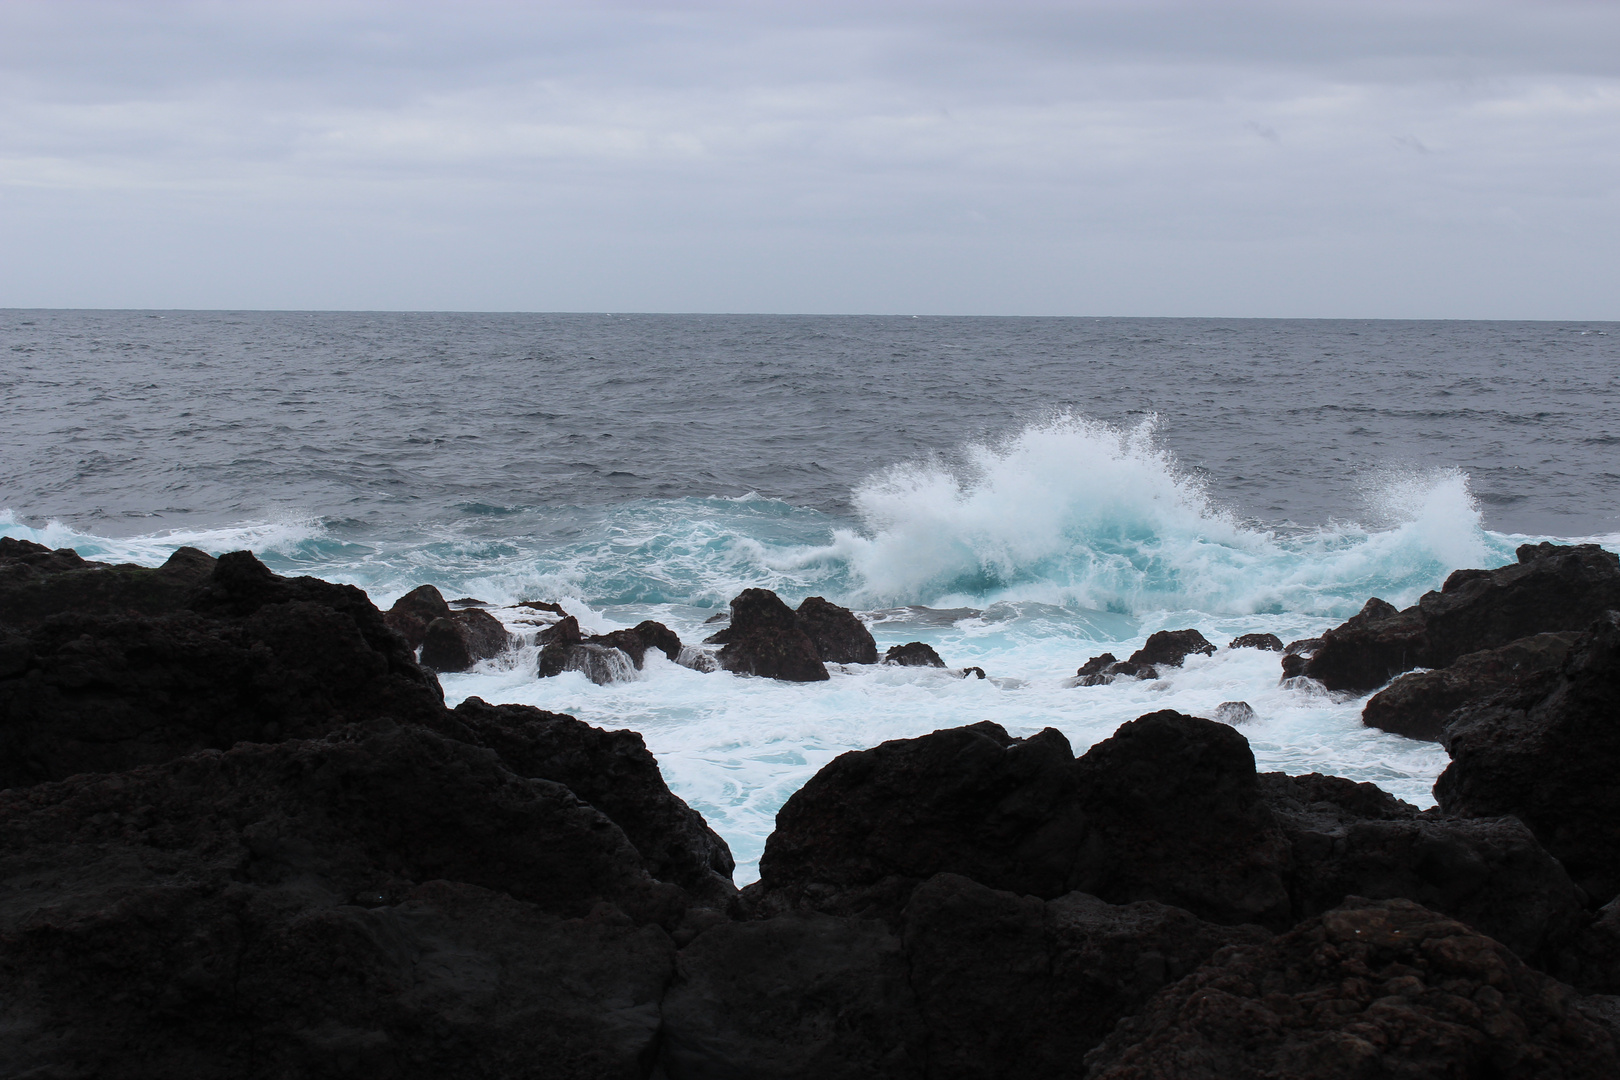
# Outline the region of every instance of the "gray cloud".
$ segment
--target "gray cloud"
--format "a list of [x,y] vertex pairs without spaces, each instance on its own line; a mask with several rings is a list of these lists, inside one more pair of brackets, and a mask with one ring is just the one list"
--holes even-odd
[[1613,318],[1620,148],[1620,11],[1610,4],[1042,4],[710,5],[14,3],[0,7],[0,274],[0,305],[839,311]]

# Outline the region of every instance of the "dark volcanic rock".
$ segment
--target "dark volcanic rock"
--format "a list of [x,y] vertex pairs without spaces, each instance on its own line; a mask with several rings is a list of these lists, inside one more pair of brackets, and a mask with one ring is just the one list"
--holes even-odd
[[638,671],[642,668],[646,651],[653,648],[663,652],[670,661],[678,661],[682,651],[682,643],[675,633],[661,623],[646,619],[633,628],[613,631],[608,634],[593,636],[587,639],[589,643],[617,648],[627,654]]
[[1404,897],[1459,920],[1507,945],[1527,962],[1550,970],[1587,922],[1581,892],[1523,824],[1512,818],[1460,819],[1433,812],[1424,813],[1369,784],[1316,774],[1294,777],[1274,772],[1260,776],[1263,794],[1289,841],[1292,855],[1288,882],[1296,920],[1317,915],[1356,895],[1378,900]]
[[1158,990],[1192,972],[1224,945],[1260,943],[1270,936],[1258,927],[1221,927],[1200,921],[1184,910],[1152,902],[1112,905],[1078,891],[1048,901],[990,889],[957,875],[940,874],[917,888],[904,912],[903,931],[912,989],[928,1031],[929,1076],[1022,1079],[1076,1075],[1078,1063],[1122,1017],[1136,1011]]
[[1323,635],[1323,642],[1306,663],[1303,673],[1331,689],[1367,691],[1414,667],[1444,668],[1460,657],[1542,633],[1581,630],[1605,610],[1620,607],[1620,557],[1593,544],[1565,547],[1543,543],[1519,548],[1519,563],[1489,571],[1459,571],[1448,578],[1441,591],[1426,593],[1415,606],[1399,612],[1382,600],[1371,600],[1359,615]]
[[518,775],[560,783],[610,818],[641,854],[650,875],[678,885],[699,898],[728,902],[735,892],[731,879],[735,863],[727,845],[688,804],[670,792],[640,734],[626,730],[605,731],[569,716],[520,705],[492,706],[473,696],[456,706],[451,723],[440,728],[457,739],[494,750],[504,766]]
[[937,667],[942,668],[947,666],[931,646],[922,642],[912,642],[901,645],[893,646],[885,653],[883,663],[902,666]]
[[1284,652],[1284,645],[1276,635],[1268,633],[1248,633],[1233,639],[1228,645],[1228,649],[1251,648],[1265,651]]
[[1299,639],[1289,643],[1285,648],[1281,663],[1284,680],[1302,676],[1309,658],[1322,644],[1322,638]]
[[1052,728],[1024,740],[1013,739],[999,726],[987,722],[843,754],[821,770],[783,805],[760,862],[761,880],[744,891],[762,912],[801,906],[837,914],[871,914],[894,918],[915,884],[939,872],[959,873],[995,888],[1050,897],[1067,892],[1085,825],[1076,800],[1074,758],[1066,739]]
[[[569,615],[538,634],[537,639],[542,646],[538,661],[538,677],[552,677],[567,671],[578,671],[598,686],[635,678],[636,664],[625,651],[614,646],[594,643],[597,639],[586,640],[575,617]],[[629,633],[644,652],[646,642],[638,634],[620,631],[615,633]]]
[[1083,678],[1104,673],[1109,667],[1117,662],[1117,658],[1111,653],[1106,652],[1098,656],[1092,657],[1077,669],[1076,676]]
[[1155,666],[1133,660],[1118,661],[1103,672],[1105,678],[1123,675],[1141,680],[1158,679],[1159,671]]
[[1085,851],[1070,885],[1114,903],[1149,899],[1176,905],[1210,921],[1228,924],[1250,922],[1277,928],[1291,924],[1289,897],[1284,883],[1289,849],[1260,793],[1252,753],[1244,736],[1225,724],[1162,710],[1122,725],[1112,737],[1093,746],[1076,764],[1079,795],[1087,826]]
[[422,647],[430,624],[438,619],[451,617],[451,609],[437,588],[431,585],[421,585],[400,597],[384,615],[385,622],[403,637],[413,650]]
[[796,612],[799,626],[813,644],[824,662],[874,664],[878,659],[877,647],[869,630],[849,609],[833,604],[821,597],[813,596],[805,599]]
[[497,618],[480,609],[473,608],[451,612],[449,616],[436,619],[427,627],[420,655],[421,665],[437,672],[457,672],[469,670],[478,661],[498,656],[509,647],[513,638]]
[[1149,637],[1143,647],[1129,657],[1129,663],[1140,665],[1181,667],[1186,656],[1192,654],[1213,655],[1216,650],[1195,628],[1176,631],[1159,631]]
[[6,1068],[35,1075],[100,1077],[384,1075],[402,1077],[615,1077],[643,1075],[656,1049],[658,999],[672,974],[673,947],[666,932],[684,903],[677,888],[651,880],[622,831],[559,784],[517,777],[485,751],[414,728],[377,723],[343,729],[325,740],[212,751],[111,777],[84,777],[0,795],[0,879],[11,902],[0,913],[0,965],[7,991],[0,1001]]
[[0,536],[0,623],[22,628],[36,626],[48,616],[64,612],[117,615],[159,615],[183,609],[197,588],[212,574],[216,560],[195,548],[177,549],[162,566],[154,569],[126,564],[115,565],[86,561],[70,548],[51,550],[28,541]]
[[1513,815],[1526,823],[1596,904],[1604,904],[1620,893],[1620,769],[1620,613],[1608,612],[1577,640],[1561,671],[1533,678],[1496,696],[1464,706],[1453,715],[1446,728],[1446,746],[1453,760],[1435,784],[1435,796],[1444,810],[1466,816]]
[[1518,640],[1502,647],[1464,655],[1442,669],[1401,675],[1368,701],[1361,716],[1366,725],[1416,739],[1440,742],[1447,717],[1463,704],[1518,685],[1527,677],[1560,667],[1579,634],[1568,632],[1542,634]]
[[746,589],[731,601],[731,620],[729,626],[707,639],[707,643],[724,645],[718,656],[720,666],[727,671],[800,682],[826,681],[829,677],[815,645],[800,627],[795,613],[771,590]]
[[1197,972],[1159,994],[1142,1013],[1121,1023],[1102,1046],[1087,1057],[1091,1080],[1275,1080],[1352,1080],[1399,1077],[1597,1080],[1620,1075],[1620,1060],[1612,1035],[1584,1015],[1570,989],[1531,969],[1490,938],[1406,900],[1350,902],[1266,943],[1226,949]]
[[442,693],[434,676],[417,665],[407,647],[360,590],[316,580],[278,578],[245,551],[224,556],[188,599],[189,609],[158,615],[56,613],[26,632],[8,634],[0,648],[0,786],[20,786],[79,773],[118,771],[244,740],[263,742],[320,735],[346,723],[379,716],[421,721],[443,713]]
[[680,953],[680,978],[663,1001],[664,1041],[661,1063],[670,1080],[707,1080],[726,1076],[754,1080],[820,1080],[825,1077],[878,1080],[923,1079],[928,1058],[926,1038],[912,993],[899,938],[878,921],[848,919],[805,913],[746,923],[722,925],[703,933]]

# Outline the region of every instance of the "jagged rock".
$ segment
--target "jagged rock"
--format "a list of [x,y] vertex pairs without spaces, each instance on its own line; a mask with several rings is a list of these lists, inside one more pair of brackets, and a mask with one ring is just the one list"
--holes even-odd
[[309,578],[278,578],[246,551],[222,556],[181,608],[163,615],[56,613],[24,632],[9,634],[0,650],[0,786],[18,787],[84,772],[113,772],[162,761],[206,748],[224,749],[242,740],[261,742],[318,736],[349,722],[380,716],[421,721],[443,712],[443,696],[435,677],[416,664],[409,650],[360,590]]
[[484,601],[475,598],[467,597],[463,597],[448,602],[450,606],[455,609],[468,608],[487,608],[491,605]]
[[929,1076],[1003,1078],[1074,1076],[1084,1054],[1098,1044],[1119,1019],[1136,1011],[1160,988],[1192,972],[1223,945],[1261,942],[1270,936],[1258,927],[1224,927],[1202,922],[1184,910],[1153,902],[1112,905],[1079,891],[1048,900],[991,889],[958,875],[940,874],[918,887],[903,913],[903,934],[913,992],[927,1030]]
[[1118,661],[1108,668],[1104,675],[1110,678],[1123,675],[1140,680],[1149,680],[1159,678],[1160,674],[1155,666],[1133,660]]
[[1112,737],[1093,746],[1076,764],[1077,789],[1087,828],[1085,846],[1070,885],[1114,903],[1151,899],[1181,907],[1208,921],[1229,924],[1251,922],[1277,929],[1291,924],[1289,897],[1284,883],[1289,847],[1261,796],[1248,740],[1228,725],[1167,710],[1148,714],[1121,726]]
[[1239,701],[1221,702],[1215,709],[1213,718],[1223,723],[1234,725],[1252,722],[1256,717],[1255,711],[1247,702]]
[[636,669],[641,669],[648,649],[656,649],[662,652],[672,661],[679,661],[683,647],[678,635],[661,623],[646,619],[633,628],[613,631],[605,635],[597,635],[586,639],[589,643],[619,649],[629,657]]
[[680,977],[664,999],[662,1065],[670,1080],[734,1077],[756,1080],[818,1080],[825,1077],[877,1080],[923,1080],[927,1058],[926,1038],[910,987],[899,938],[880,922],[798,913],[762,921],[721,925],[702,933],[680,954]]
[[[585,638],[575,617],[569,615],[539,633],[536,640],[542,645],[538,661],[538,675],[543,678],[556,676],[566,671],[579,671],[598,686],[635,679],[636,665],[627,653],[616,647],[593,643]],[[638,644],[644,643],[640,635],[633,635]]]
[[420,661],[423,666],[437,672],[459,672],[468,670],[479,661],[499,656],[511,645],[512,637],[498,619],[481,609],[474,608],[451,612],[449,616],[436,619],[428,625],[421,648]]
[[1445,811],[1473,817],[1515,816],[1526,824],[1598,905],[1620,895],[1620,786],[1614,782],[1620,768],[1620,613],[1606,612],[1576,642],[1560,671],[1531,677],[1516,687],[1460,708],[1446,725],[1445,744],[1453,760],[1435,784],[1435,796]]
[[84,560],[70,548],[52,550],[28,541],[0,536],[0,623],[23,629],[34,627],[50,615],[66,612],[128,616],[165,614],[185,609],[192,595],[214,570],[215,559],[196,549],[185,547],[176,550],[162,566],[154,569],[126,564],[114,565]]
[[1213,655],[1216,650],[1195,628],[1176,631],[1160,631],[1150,635],[1143,647],[1132,654],[1128,659],[1129,664],[1155,666],[1182,666],[1185,657],[1192,654]]
[[761,879],[744,891],[758,911],[769,912],[801,907],[837,914],[895,917],[917,883],[941,872],[959,873],[994,888],[1051,897],[1068,892],[1085,826],[1075,791],[1074,758],[1066,738],[1052,728],[1022,741],[986,722],[843,754],[822,769],[783,805],[760,862]]
[[1303,676],[1306,664],[1310,657],[1322,644],[1322,638],[1311,638],[1293,641],[1285,647],[1281,663],[1284,680]]
[[1357,895],[1374,899],[1406,898],[1461,921],[1507,945],[1528,963],[1550,970],[1587,923],[1581,894],[1562,867],[1520,822],[1511,818],[1461,819],[1434,812],[1423,813],[1370,784],[1316,774],[1293,777],[1271,772],[1260,777],[1262,793],[1288,839],[1292,851],[1288,881],[1295,920],[1315,916]]
[[658,1000],[673,973],[673,947],[663,926],[675,924],[684,903],[678,888],[651,880],[621,830],[558,783],[517,777],[488,752],[428,732],[379,722],[335,731],[328,739],[210,751],[115,776],[88,776],[0,794],[0,882],[11,901],[0,913],[0,1020],[5,1068],[37,1075],[114,1077],[366,1074],[418,1078],[537,1075],[602,1078],[641,1075],[657,1048]]
[[546,601],[535,601],[528,600],[519,602],[517,606],[537,611],[555,614],[561,617],[567,617],[568,613],[557,603]]
[[811,641],[823,662],[871,664],[878,662],[877,646],[869,630],[849,609],[838,606],[817,595],[804,599],[796,613],[799,627]]
[[403,637],[411,648],[418,649],[423,646],[429,625],[439,619],[448,619],[452,613],[451,609],[435,586],[426,583],[408,592],[399,598],[384,615],[385,622]]
[[706,643],[724,645],[718,656],[719,665],[727,671],[800,682],[824,681],[830,678],[815,645],[800,627],[795,613],[771,590],[746,589],[731,601],[731,620],[728,626],[709,638]]
[[1441,742],[1446,719],[1463,704],[1518,685],[1528,676],[1556,669],[1563,663],[1578,633],[1549,633],[1521,639],[1499,648],[1464,655],[1443,669],[1401,675],[1368,701],[1361,716],[1365,725],[1416,739]]
[[1607,609],[1620,607],[1620,556],[1591,544],[1564,547],[1545,543],[1518,548],[1518,563],[1488,571],[1458,571],[1449,577],[1439,592],[1427,592],[1416,605],[1399,612],[1382,600],[1371,599],[1359,615],[1323,635],[1323,643],[1306,662],[1302,673],[1335,690],[1369,691],[1412,668],[1444,668],[1460,657],[1542,633],[1580,630]]
[[1162,1076],[1186,1080],[1358,1080],[1365,1077],[1497,1077],[1503,1080],[1589,1080],[1620,1075],[1620,1060],[1612,1035],[1584,1014],[1572,990],[1529,968],[1498,942],[1407,900],[1372,902],[1356,899],[1263,944],[1225,949],[1197,972],[1163,991],[1138,1015],[1121,1022],[1104,1044],[1085,1058],[1091,1080],[1145,1080]]
[[1076,676],[1082,678],[1102,674],[1112,665],[1117,662],[1117,658],[1111,653],[1106,652],[1100,655],[1092,657],[1077,669]]
[[735,865],[728,845],[682,800],[670,792],[640,734],[627,730],[604,731],[569,716],[520,705],[491,705],[474,696],[457,705],[451,719],[439,728],[456,739],[496,751],[503,765],[520,776],[559,782],[614,821],[642,856],[649,874],[680,886],[695,897],[728,904],[736,891],[731,880]]
[[891,647],[884,655],[883,663],[900,666],[937,667],[942,668],[947,666],[931,646],[922,642],[912,642]]
[[1265,651],[1284,652],[1284,645],[1276,635],[1269,633],[1247,633],[1234,638],[1228,645],[1228,649],[1251,648]]

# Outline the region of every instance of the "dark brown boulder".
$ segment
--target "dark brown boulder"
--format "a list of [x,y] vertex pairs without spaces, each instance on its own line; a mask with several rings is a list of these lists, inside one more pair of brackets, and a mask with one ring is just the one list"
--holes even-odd
[[1542,633],[1581,630],[1605,610],[1620,607],[1620,557],[1595,545],[1560,546],[1545,543],[1520,547],[1518,563],[1491,570],[1452,573],[1439,592],[1427,592],[1414,606],[1399,612],[1383,601],[1371,600],[1359,615],[1323,635],[1323,643],[1307,661],[1302,673],[1335,690],[1370,691],[1413,667],[1444,668],[1460,657]]
[[1572,990],[1528,967],[1503,946],[1465,926],[1404,899],[1373,902],[1357,899],[1266,943],[1225,949],[1196,973],[1164,990],[1137,1016],[1125,1019],[1087,1060],[1091,1080],[1275,1080],[1354,1080],[1399,1077],[1597,1080],[1620,1074],[1614,1037],[1584,1014]]
[[512,644],[512,636],[498,619],[481,609],[471,608],[451,612],[449,616],[436,619],[428,625],[421,649],[420,662],[424,667],[437,672],[459,672],[468,670],[477,662],[501,655]]
[[903,934],[911,987],[928,1034],[929,1076],[1008,1079],[1075,1076],[1080,1062],[1122,1018],[1140,1009],[1159,989],[1191,973],[1225,945],[1262,943],[1270,934],[1256,926],[1228,927],[1202,922],[1184,910],[1149,901],[1114,906],[1080,891],[1047,900],[992,889],[960,876],[941,873],[915,890],[903,915]]
[[20,628],[34,627],[51,615],[64,612],[116,615],[160,615],[185,609],[194,592],[213,572],[215,559],[196,549],[184,547],[177,550],[157,569],[126,564],[114,565],[84,560],[71,549],[51,550],[28,541],[0,537],[0,623]]
[[801,907],[837,914],[895,917],[917,883],[941,872],[958,873],[995,888],[1049,897],[1068,892],[1085,827],[1075,792],[1074,758],[1066,739],[1052,728],[1020,741],[988,721],[844,754],[823,768],[782,806],[760,861],[761,880],[744,891],[758,910],[769,912]]
[[754,1080],[819,1080],[830,1076],[852,1080],[923,1080],[928,1062],[927,1039],[908,982],[908,969],[898,937],[880,922],[797,913],[762,921],[721,925],[703,933],[680,953],[680,977],[664,999],[661,1064],[669,1080],[702,1080],[725,1077]]
[[586,639],[590,643],[619,649],[627,654],[637,670],[642,669],[646,652],[650,649],[658,649],[672,662],[679,661],[683,645],[678,636],[663,624],[647,619],[633,628],[616,630],[604,635],[596,635]]
[[1216,650],[1195,628],[1176,631],[1160,631],[1150,635],[1143,647],[1135,652],[1127,659],[1132,665],[1168,666],[1181,667],[1185,657],[1192,654],[1213,655]]
[[731,620],[728,626],[707,639],[707,643],[724,645],[718,656],[719,665],[727,671],[797,682],[824,681],[830,678],[815,645],[800,627],[795,613],[773,591],[754,588],[745,590],[731,601]]
[[922,642],[912,642],[891,647],[884,655],[883,663],[901,666],[935,667],[942,668],[947,666],[931,646]]
[[817,595],[804,599],[796,613],[799,627],[811,641],[823,662],[872,664],[878,661],[877,646],[869,630],[849,609],[834,604]]
[[[636,665],[628,654],[615,646],[595,643],[595,639],[586,640],[575,617],[567,616],[538,634],[537,639],[542,646],[537,664],[539,677],[552,677],[567,671],[578,671],[598,686],[633,679]],[[642,644],[642,638],[634,636],[635,643]]]
[[1403,674],[1369,700],[1361,713],[1365,725],[1411,738],[1438,742],[1442,739],[1445,722],[1452,712],[1466,703],[1517,686],[1527,677],[1559,668],[1578,636],[1575,632],[1539,634],[1498,648],[1463,655],[1443,669]]
[[1405,898],[1461,921],[1510,947],[1523,961],[1546,970],[1557,970],[1562,955],[1587,924],[1582,895],[1561,866],[1522,823],[1512,818],[1462,819],[1432,811],[1423,813],[1372,785],[1319,774],[1292,777],[1273,772],[1260,777],[1262,793],[1289,842],[1291,857],[1287,878],[1295,919],[1309,918],[1341,905],[1349,895],[1377,900]]
[[1228,645],[1228,649],[1251,648],[1265,651],[1284,652],[1284,645],[1276,635],[1269,633],[1247,633],[1234,638]]
[[563,1078],[641,1076],[657,1047],[658,1002],[673,973],[673,948],[665,929],[681,916],[679,889],[651,880],[622,831],[559,784],[515,776],[485,751],[414,728],[375,724],[342,729],[327,739],[208,752],[114,776],[88,776],[0,795],[0,880],[13,903],[0,912],[0,967],[5,981],[3,1056],[7,1069],[36,1075],[109,1077],[378,1075],[410,1078],[536,1076]]
[[1151,899],[1184,908],[1203,919],[1223,924],[1254,923],[1280,929],[1292,922],[1285,880],[1289,848],[1260,792],[1252,754],[1245,737],[1227,725],[1166,710],[1142,716],[1121,726],[1112,737],[1093,746],[1075,765],[1079,800],[1087,826],[1085,847],[1069,885],[1114,903]]
[[443,697],[435,677],[415,663],[410,651],[359,589],[306,579],[278,578],[245,552],[224,556],[187,601],[193,609],[157,615],[56,613],[25,632],[9,634],[0,648],[0,786],[21,786],[84,772],[118,771],[244,740],[262,742],[319,736],[343,724],[379,716],[423,720],[443,713]]
[[676,884],[699,899],[726,904],[736,893],[731,880],[735,862],[727,845],[688,804],[669,791],[657,764],[638,732],[599,729],[570,716],[519,705],[490,705],[475,696],[462,701],[440,729],[462,741],[495,750],[504,766],[518,775],[561,783],[612,820],[641,854],[647,871],[658,879]]
[[1303,676],[1305,667],[1310,657],[1322,644],[1322,638],[1299,639],[1289,643],[1285,648],[1281,663],[1283,673],[1282,678],[1287,679]]
[[1517,687],[1460,708],[1446,725],[1445,744],[1453,760],[1435,784],[1435,796],[1447,812],[1476,817],[1515,816],[1525,823],[1598,905],[1620,895],[1620,787],[1614,780],[1620,773],[1620,613],[1608,612],[1577,640],[1560,671],[1529,678]]
[[1106,652],[1100,655],[1092,657],[1078,668],[1076,672],[1077,677],[1084,678],[1104,673],[1109,667],[1117,662],[1117,658],[1111,653]]
[[435,620],[450,617],[452,611],[436,587],[426,584],[417,587],[399,598],[384,615],[386,623],[401,635],[413,649],[422,648],[428,628]]

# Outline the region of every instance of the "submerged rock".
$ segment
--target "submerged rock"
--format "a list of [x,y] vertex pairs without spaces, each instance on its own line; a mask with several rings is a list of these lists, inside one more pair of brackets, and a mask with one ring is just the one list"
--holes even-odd
[[942,668],[946,666],[935,650],[928,644],[916,641],[891,647],[884,655],[883,662],[891,665],[917,667],[933,667]]
[[1452,573],[1439,592],[1427,592],[1415,605],[1402,611],[1374,597],[1357,616],[1323,635],[1322,644],[1308,659],[1302,672],[1330,689],[1368,691],[1413,668],[1445,668],[1460,657],[1543,633],[1581,630],[1605,610],[1620,607],[1620,556],[1592,544],[1561,546],[1545,543],[1518,548],[1518,563],[1488,571],[1471,570]]
[[1239,701],[1229,701],[1218,704],[1214,711],[1214,719],[1224,723],[1234,725],[1252,722],[1256,717],[1255,711],[1247,702]]
[[1584,1014],[1570,989],[1531,969],[1491,938],[1406,900],[1368,901],[1356,898],[1266,943],[1226,949],[1194,974],[1160,993],[1140,1015],[1124,1020],[1086,1062],[1091,1080],[1136,1080],[1172,1076],[1180,1080],[1341,1080],[1385,1076],[1538,1078],[1553,1076],[1584,1080],[1620,1075],[1620,1057],[1611,1034]]

